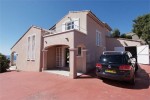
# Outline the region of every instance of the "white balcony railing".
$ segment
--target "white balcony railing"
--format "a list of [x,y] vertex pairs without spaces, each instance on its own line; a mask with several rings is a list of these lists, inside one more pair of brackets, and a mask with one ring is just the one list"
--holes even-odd
[[[54,30],[45,30],[45,34],[44,35],[54,35],[54,34],[61,33],[61,32],[69,31],[69,30],[64,30],[64,31],[62,30],[62,27],[59,27],[60,28],[54,29]],[[87,31],[85,29],[78,26],[75,26],[78,27],[77,30],[81,31],[83,32],[86,33]],[[73,30],[73,29],[70,29],[70,30]],[[76,28],[75,28],[76,29]]]

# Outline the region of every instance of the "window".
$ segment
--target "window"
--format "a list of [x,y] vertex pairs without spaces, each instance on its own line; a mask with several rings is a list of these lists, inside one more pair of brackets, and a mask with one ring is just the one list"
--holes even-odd
[[69,21],[71,22],[67,22],[66,25],[65,29],[68,30],[74,29],[74,21]]
[[35,60],[35,35],[33,35],[32,38],[32,53],[31,51],[32,54],[31,59],[34,60]]
[[97,29],[96,31],[96,46],[100,46],[101,40],[101,34]]
[[32,36],[28,36],[27,41],[27,60],[35,60],[35,35],[30,35]]
[[30,60],[30,37],[28,37],[27,44],[28,44],[27,49],[27,60]]
[[78,47],[78,56],[81,56],[81,47]]
[[78,18],[70,18],[68,19],[62,23],[62,32],[65,32],[67,30],[72,30],[73,29],[80,30],[80,19]]

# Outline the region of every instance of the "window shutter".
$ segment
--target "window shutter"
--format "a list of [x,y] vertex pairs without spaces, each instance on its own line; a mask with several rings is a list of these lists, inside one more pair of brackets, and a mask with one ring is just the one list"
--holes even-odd
[[32,38],[32,60],[35,60],[35,35],[33,35]]
[[62,26],[62,32],[66,31],[65,30],[65,23],[63,23]]
[[74,27],[75,29],[80,30],[80,27],[79,18],[75,18],[73,19],[74,23]]
[[31,42],[30,37],[31,36],[27,37],[27,60],[30,60],[30,40]]

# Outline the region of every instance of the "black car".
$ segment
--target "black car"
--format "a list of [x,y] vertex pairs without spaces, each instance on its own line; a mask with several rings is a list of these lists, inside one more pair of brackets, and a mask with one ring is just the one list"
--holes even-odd
[[110,79],[123,81],[127,81],[133,84],[135,83],[135,73],[138,69],[138,68],[135,58],[132,57],[131,53],[126,51],[122,52],[112,51],[105,51],[100,57],[99,61],[96,65],[96,73],[99,78],[106,78]]

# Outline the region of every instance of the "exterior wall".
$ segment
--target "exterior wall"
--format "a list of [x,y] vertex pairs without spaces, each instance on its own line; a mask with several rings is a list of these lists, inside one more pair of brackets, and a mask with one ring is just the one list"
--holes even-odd
[[142,44],[138,41],[135,41],[123,39],[111,38],[107,38],[106,41],[107,45],[107,49],[105,50],[112,51],[114,50],[114,47],[120,47],[133,46],[139,46]]
[[[87,41],[88,43],[87,39],[87,35],[81,32],[77,31],[75,31],[74,36],[74,44],[76,49],[78,46],[82,47],[82,49],[87,49],[86,46]],[[76,63],[77,71],[79,72],[83,72],[83,66],[84,68],[83,63],[84,56],[82,56],[82,51],[80,56],[77,55],[76,58]]]
[[[90,69],[94,67],[95,67],[95,63],[98,61],[99,57],[105,49],[106,47],[106,36],[108,35],[109,31],[103,26],[99,24],[97,24],[99,23],[95,21],[91,16],[87,15],[87,34],[88,34],[86,38],[87,42],[86,40],[86,46],[88,50],[87,55],[87,64],[88,62],[87,66],[89,70]],[[101,37],[102,41],[101,39],[102,42],[100,46],[96,46],[96,30],[100,31],[101,33]]]
[[79,29],[81,32],[86,33],[87,33],[86,30],[86,16],[87,12],[80,12],[76,13],[70,13],[68,14],[61,20],[56,24],[56,31],[58,32],[62,32],[62,28],[61,30],[62,26],[62,25],[65,21],[70,20],[68,17],[73,18],[71,19],[75,18],[79,18],[79,27],[80,25]]
[[47,69],[50,69],[55,67],[56,65],[56,47],[54,46],[49,48],[48,48],[47,61]]
[[49,47],[49,46],[62,45],[67,45],[71,48],[74,48],[74,31],[72,30],[73,31],[68,31],[61,33],[56,33],[58,34],[44,36],[44,47],[45,49]]
[[[18,54],[16,64],[18,70],[29,71],[40,71],[40,66],[41,62],[40,57],[41,59],[41,43],[42,45],[41,38],[41,30],[33,27],[31,27],[27,32],[17,43],[11,50],[11,52],[16,52]],[[35,34],[36,39],[35,37],[36,42],[35,40],[36,43],[35,48],[36,48],[35,51],[36,49],[35,54],[35,61],[30,61],[32,60],[28,61],[27,58],[27,38],[29,35],[33,35],[31,34]]]
[[82,66],[83,68],[82,63],[82,58],[83,60],[82,56],[77,56],[76,58],[77,60],[76,61],[77,65],[76,63],[77,71],[78,72],[82,72]]

